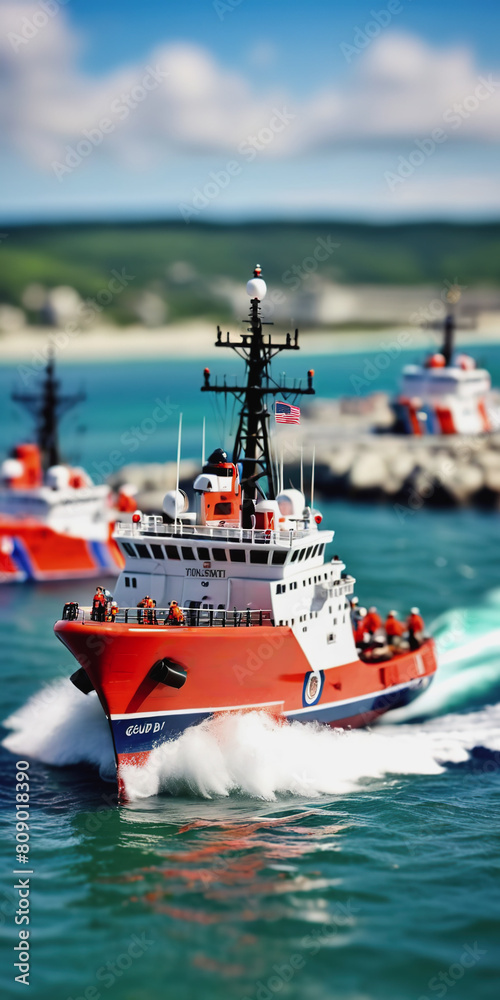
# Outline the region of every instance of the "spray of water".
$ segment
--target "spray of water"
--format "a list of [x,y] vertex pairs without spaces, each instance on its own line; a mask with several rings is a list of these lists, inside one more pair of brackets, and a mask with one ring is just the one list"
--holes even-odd
[[[164,792],[195,795],[207,798],[238,793],[270,802],[283,793],[311,798],[325,794],[344,794],[391,775],[439,774],[449,762],[467,761],[470,750],[479,745],[500,751],[500,704],[474,712],[431,719],[419,725],[390,725],[369,730],[337,731],[315,724],[281,723],[261,712],[221,715],[188,730],[176,740],[156,748],[143,768],[127,767],[121,771],[131,801]],[[67,682],[57,682],[32,698],[22,709],[6,721],[10,732],[3,744],[14,753],[58,766],[73,765],[84,762],[96,766],[104,778],[114,775],[113,750],[107,723],[95,696],[84,696]]]

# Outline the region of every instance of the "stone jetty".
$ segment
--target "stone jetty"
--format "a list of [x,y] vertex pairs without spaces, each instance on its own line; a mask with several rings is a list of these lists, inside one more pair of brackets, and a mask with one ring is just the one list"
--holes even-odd
[[[392,416],[386,395],[379,393],[367,400],[315,401],[304,416],[300,425],[280,427],[276,436],[275,456],[278,469],[283,458],[283,478],[285,485],[299,486],[302,451],[305,490],[309,491],[313,450],[315,446],[315,498],[344,498],[391,503],[403,512],[421,509],[424,505],[439,506],[472,505],[500,508],[500,431],[478,437],[429,435],[422,437],[397,435],[390,432]],[[165,491],[175,488],[176,468],[175,462],[126,465],[109,480],[114,487],[127,482],[137,486],[137,506],[147,512],[160,512]],[[192,481],[201,468],[198,460],[183,460],[181,464],[180,485],[192,500]]]

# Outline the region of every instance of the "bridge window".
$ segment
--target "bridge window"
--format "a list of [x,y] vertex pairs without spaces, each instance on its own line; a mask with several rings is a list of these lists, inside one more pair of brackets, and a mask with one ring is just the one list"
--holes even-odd
[[311,546],[307,548],[306,554],[306,558],[309,558],[312,552],[313,547]]
[[286,551],[281,551],[277,550],[273,552],[272,559],[272,563],[275,565],[282,565],[285,563],[287,554]]
[[305,549],[301,549],[299,553],[299,561],[301,561],[304,559],[306,552],[306,550]]
[[186,560],[193,560],[196,558],[193,549],[189,546],[182,546],[181,549],[182,557]]
[[220,561],[220,562],[228,560],[227,559],[226,552],[222,549],[214,548],[213,551],[213,557],[215,561]]
[[238,562],[246,562],[246,553],[244,549],[233,548],[235,549],[230,549],[229,553],[231,561]]
[[297,549],[295,549],[292,553],[291,560],[289,561],[293,562],[297,560],[299,554],[299,550]]
[[154,557],[157,559],[164,559],[164,551],[163,546],[156,544],[152,544],[151,546],[153,553]]
[[322,543],[319,547],[318,551],[318,555],[320,556],[323,555],[324,550],[325,546],[325,543]]
[[151,558],[151,553],[146,545],[137,543],[136,546],[139,557],[144,558]]
[[208,548],[206,547],[199,547],[197,550],[199,559],[205,561],[209,561],[210,559],[210,553]]
[[268,562],[269,552],[264,550],[259,550],[255,551],[251,550],[250,553],[250,563],[267,564]]
[[123,542],[123,547],[125,551],[128,555],[132,557],[136,557],[136,553],[135,550],[131,544],[127,542]]
[[177,546],[173,545],[167,545],[165,546],[167,557],[170,559],[175,560],[179,560],[180,558]]

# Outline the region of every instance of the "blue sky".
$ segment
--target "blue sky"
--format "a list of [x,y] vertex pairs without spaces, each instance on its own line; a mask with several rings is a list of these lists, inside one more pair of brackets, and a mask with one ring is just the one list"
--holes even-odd
[[168,216],[189,222],[195,219],[256,217],[429,218],[497,218],[500,214],[500,188],[497,170],[500,110],[499,8],[492,1],[479,5],[411,0],[340,4],[317,0],[302,4],[224,0],[193,0],[182,5],[150,0],[144,7],[131,0],[69,0],[58,7],[57,0],[0,0],[0,140],[2,147],[0,218],[5,222],[54,218]]

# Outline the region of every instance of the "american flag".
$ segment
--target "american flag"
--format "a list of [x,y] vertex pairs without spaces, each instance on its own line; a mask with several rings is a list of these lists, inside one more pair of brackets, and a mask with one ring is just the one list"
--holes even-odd
[[282,401],[276,401],[275,406],[275,420],[277,423],[300,424],[300,408]]

